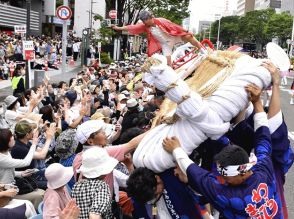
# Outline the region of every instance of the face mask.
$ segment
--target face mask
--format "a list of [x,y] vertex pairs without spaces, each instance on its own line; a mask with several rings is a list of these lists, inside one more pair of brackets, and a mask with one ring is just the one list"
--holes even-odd
[[121,105],[121,109],[124,109],[126,106],[126,104],[119,104]]
[[21,70],[21,74],[24,75],[25,75],[25,70]]

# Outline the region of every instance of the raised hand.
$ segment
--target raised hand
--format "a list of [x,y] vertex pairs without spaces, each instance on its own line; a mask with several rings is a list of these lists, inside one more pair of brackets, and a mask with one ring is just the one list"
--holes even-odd
[[253,84],[248,84],[245,88],[245,89],[248,93],[249,100],[254,104],[255,103],[259,101],[260,101],[260,97],[262,92],[261,87],[260,89],[257,85]]
[[59,208],[59,218],[62,219],[76,219],[78,218],[80,214],[80,210],[76,203],[74,199],[71,199],[66,206],[62,211]]
[[265,68],[271,73],[272,79],[273,84],[278,85],[280,84],[280,74],[279,70],[271,61],[267,60],[263,62],[262,65]]
[[55,136],[56,130],[56,124],[55,123],[51,123],[50,126],[46,131],[46,139],[51,139]]
[[164,149],[168,152],[171,153],[177,148],[180,147],[180,143],[178,138],[174,136],[175,137],[168,138],[170,137],[167,137],[164,139],[162,144]]

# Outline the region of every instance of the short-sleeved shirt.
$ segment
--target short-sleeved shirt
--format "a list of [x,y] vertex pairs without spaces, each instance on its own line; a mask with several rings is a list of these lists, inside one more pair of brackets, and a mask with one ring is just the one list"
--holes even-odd
[[[11,151],[11,156],[16,159],[24,159],[27,155],[29,151],[32,144],[30,142],[27,144],[22,143],[22,142],[17,139],[15,142],[15,144]],[[27,169],[31,169],[35,168],[36,162],[35,160],[32,160],[31,164],[27,167],[23,168],[18,168],[15,170],[19,171],[22,171]]]
[[[109,156],[110,156],[118,160],[119,161],[123,161],[124,159],[124,155],[126,151],[126,147],[122,145],[118,145],[120,146],[111,146],[105,147],[105,150],[108,152]],[[84,152],[81,152],[77,154],[73,162],[74,174],[76,181],[81,178],[79,177],[81,176],[77,177],[77,172],[76,172],[80,167],[82,163],[82,153]],[[113,174],[112,172],[106,176],[104,180],[109,186],[112,195],[113,193],[113,184],[114,186],[113,178]],[[94,146],[84,146],[84,151],[92,147]],[[98,166],[97,168],[99,168]]]
[[8,109],[5,113],[5,119],[8,124],[12,127],[13,130],[17,122],[16,118],[22,114],[17,111],[9,110]]
[[79,219],[89,219],[89,213],[99,214],[103,219],[112,219],[113,217],[111,208],[112,196],[108,185],[104,181],[97,179],[84,179],[74,185],[72,192],[72,196],[76,201],[81,211],[80,214]]

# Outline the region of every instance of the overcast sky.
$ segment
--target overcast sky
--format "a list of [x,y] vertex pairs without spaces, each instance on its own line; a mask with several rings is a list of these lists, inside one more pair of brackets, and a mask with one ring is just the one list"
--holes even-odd
[[[226,0],[191,0],[190,8],[189,9],[191,12],[191,19],[190,26],[193,28],[198,28],[199,20],[215,20],[215,15],[218,14],[223,14],[224,12],[225,4]],[[237,9],[237,0],[228,0],[229,4],[229,11],[233,11]]]

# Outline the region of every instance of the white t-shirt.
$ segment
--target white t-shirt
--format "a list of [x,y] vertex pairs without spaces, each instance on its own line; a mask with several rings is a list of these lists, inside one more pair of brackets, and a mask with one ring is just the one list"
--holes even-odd
[[17,111],[7,110],[6,109],[5,115],[5,119],[9,125],[10,125],[13,130],[17,122],[16,118],[21,115],[23,114]]
[[79,44],[78,43],[74,43],[73,46],[73,52],[79,52]]
[[155,26],[150,28],[151,34],[158,40],[161,45],[162,49],[162,52],[164,56],[168,56],[172,55],[174,45],[178,43],[182,42],[181,37],[176,36],[172,36],[168,34],[161,30],[158,26]]

